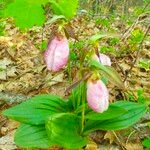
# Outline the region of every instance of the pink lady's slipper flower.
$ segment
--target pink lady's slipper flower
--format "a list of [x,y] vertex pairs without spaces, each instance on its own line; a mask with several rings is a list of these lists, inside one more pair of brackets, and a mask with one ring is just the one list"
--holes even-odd
[[110,58],[106,55],[104,54],[100,54],[99,59],[98,57],[95,53],[92,57],[93,59],[99,62],[100,62],[104,65],[111,66],[111,62]]
[[87,99],[89,107],[93,109],[94,111],[102,113],[104,111],[108,109],[109,103],[109,95],[108,90],[104,83],[100,80],[92,81],[90,79],[87,83]]
[[56,72],[62,69],[67,63],[69,55],[69,45],[66,37],[59,36],[55,36],[48,45],[48,47],[44,54],[44,57],[48,70],[55,72]]

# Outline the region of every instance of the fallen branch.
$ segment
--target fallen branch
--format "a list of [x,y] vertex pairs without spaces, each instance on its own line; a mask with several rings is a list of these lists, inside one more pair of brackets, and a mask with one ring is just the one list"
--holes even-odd
[[145,20],[149,18],[150,14],[148,13],[144,13],[140,15],[139,16],[134,22],[127,30],[123,35],[121,39],[121,41],[127,42],[126,41],[129,37],[132,31],[135,29],[136,25],[137,25]]
[[24,101],[25,101],[31,97],[20,94],[14,94],[10,93],[0,92],[0,105],[6,104],[11,105],[20,103]]
[[150,26],[148,26],[148,27],[141,42],[139,46],[139,48],[136,54],[136,56],[130,68],[125,77],[124,82],[127,80],[128,76],[132,70],[136,62],[143,47],[143,44],[146,37],[149,32],[150,28]]

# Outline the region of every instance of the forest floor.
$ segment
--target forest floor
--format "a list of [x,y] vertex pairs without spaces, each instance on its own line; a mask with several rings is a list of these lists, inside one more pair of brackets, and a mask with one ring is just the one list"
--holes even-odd
[[[44,29],[40,27],[34,27],[28,32],[21,33],[19,30],[12,25],[11,20],[8,20],[5,30],[6,34],[0,37],[0,65],[3,70],[0,70],[0,109],[1,111],[26,99],[37,94],[46,93],[53,93],[64,97],[64,91],[69,85],[67,78],[67,70],[53,74],[47,70],[43,60],[43,52],[39,48],[42,41],[50,38],[51,31],[53,30],[52,26],[45,25]],[[117,57],[115,53],[108,53],[112,61],[112,65],[120,74],[128,90],[128,95],[124,95],[123,91],[119,90],[110,84],[109,87],[110,95],[110,103],[117,99],[121,99],[126,98],[131,99],[146,98],[150,98],[150,69],[142,67],[137,63],[141,60],[150,59],[150,43],[146,38],[132,50],[129,44],[126,40],[131,34],[130,28],[125,24],[116,19],[116,20],[110,27],[115,33],[119,39],[124,38],[120,43],[115,45],[114,48],[117,49],[117,53],[119,53],[121,49],[121,54]],[[96,144],[89,144],[86,148],[86,150],[96,150],[98,145],[99,150],[117,150],[121,149],[132,150],[143,150],[142,141],[145,138],[150,137],[150,129],[143,123],[150,121],[150,117],[147,113],[141,121],[131,128],[115,132],[109,131],[106,132],[102,131],[98,131],[92,134],[91,137]],[[85,40],[100,31],[107,33],[111,32],[109,30],[104,28],[101,24],[96,24],[94,18],[92,19],[86,16],[79,16],[72,21],[72,25],[76,34],[80,40]],[[18,149],[13,141],[14,130],[18,127],[18,122],[9,120],[0,114],[0,150],[13,150]],[[141,29],[148,37],[149,33],[146,33],[147,27],[139,23],[134,26],[132,30],[137,29]],[[102,39],[100,44],[105,45],[109,45],[109,37],[106,37]],[[124,49],[128,49],[128,51],[124,50],[122,45],[124,45]],[[140,51],[139,55],[136,54]],[[58,149],[57,147],[52,149]]]

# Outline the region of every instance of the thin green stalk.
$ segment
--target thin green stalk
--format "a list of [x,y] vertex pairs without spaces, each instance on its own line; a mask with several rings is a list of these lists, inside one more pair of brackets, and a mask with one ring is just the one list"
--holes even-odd
[[71,62],[69,57],[68,66],[68,72],[69,82],[71,85],[72,81],[71,68]]
[[81,133],[82,133],[84,129],[85,119],[85,98],[86,100],[85,93],[85,82],[84,85],[82,89],[82,110],[81,123]]
[[[72,84],[72,80],[71,69],[71,61],[69,57],[67,72],[68,70],[68,77],[70,86]],[[76,105],[74,97],[74,93],[72,93],[72,98],[71,100],[72,102],[74,110],[76,106],[74,105]]]
[[85,116],[85,104],[84,106],[85,100],[83,98],[82,102],[83,104],[82,108],[82,112],[81,125],[81,134],[83,132],[84,128]]
[[77,103],[77,109],[80,105],[81,101],[82,87],[81,82],[79,86],[79,91]]
[[[80,82],[79,87],[79,92],[77,104],[77,107],[79,107],[81,103],[82,91],[82,84]],[[83,63],[84,62],[80,61],[80,68],[79,73],[81,73],[83,67]],[[82,79],[82,74],[80,74],[80,75]]]

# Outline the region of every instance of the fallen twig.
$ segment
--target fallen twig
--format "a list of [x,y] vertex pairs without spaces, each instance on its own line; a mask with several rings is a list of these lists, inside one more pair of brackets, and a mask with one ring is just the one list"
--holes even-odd
[[14,94],[10,93],[0,92],[0,105],[5,104],[12,105],[13,104],[17,104],[22,102],[30,98],[31,97],[20,94]]
[[134,22],[127,30],[123,35],[121,39],[121,41],[125,41],[124,42],[127,40],[131,33],[133,31],[137,24],[141,23],[142,22],[148,18],[149,18],[150,13],[149,15],[149,13],[144,13],[140,15],[139,16]]
[[143,46],[143,43],[150,29],[150,26],[148,26],[148,27],[141,42],[139,46],[138,50],[136,54],[136,56],[130,68],[125,77],[124,82],[127,80],[128,76],[132,70],[138,58]]

